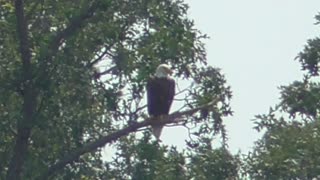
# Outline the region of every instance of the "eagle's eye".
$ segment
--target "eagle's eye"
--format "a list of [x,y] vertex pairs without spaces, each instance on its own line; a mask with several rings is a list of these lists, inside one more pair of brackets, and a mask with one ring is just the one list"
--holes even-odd
[[171,69],[167,68],[165,69],[168,74],[172,75],[173,73],[173,71]]

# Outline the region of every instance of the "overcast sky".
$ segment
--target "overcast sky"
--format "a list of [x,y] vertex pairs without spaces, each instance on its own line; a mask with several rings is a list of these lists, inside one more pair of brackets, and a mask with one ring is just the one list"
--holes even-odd
[[[279,102],[279,86],[288,84],[296,80],[302,79],[302,73],[300,70],[300,64],[294,59],[303,48],[306,43],[307,39],[313,38],[319,34],[319,26],[314,25],[315,21],[314,17],[320,10],[320,0],[185,0],[190,6],[190,18],[194,19],[197,28],[211,37],[206,43],[209,64],[213,66],[221,68],[226,77],[228,83],[232,88],[234,96],[231,105],[234,111],[234,116],[226,119],[227,128],[230,140],[229,141],[230,150],[235,154],[240,148],[244,153],[251,149],[254,141],[261,136],[252,129],[253,125],[252,119],[258,114],[267,113],[269,108]],[[163,133],[162,138],[165,144],[173,144],[181,147],[184,143],[185,134],[174,128],[166,128]]]

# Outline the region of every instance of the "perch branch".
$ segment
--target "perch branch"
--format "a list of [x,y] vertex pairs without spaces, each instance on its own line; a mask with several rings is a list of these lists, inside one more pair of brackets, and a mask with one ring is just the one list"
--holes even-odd
[[104,146],[109,143],[111,143],[117,140],[121,137],[128,135],[130,133],[138,131],[141,128],[148,126],[152,124],[160,124],[158,125],[173,124],[180,122],[175,120],[180,118],[184,116],[190,116],[202,109],[207,108],[215,104],[216,100],[213,101],[200,107],[199,107],[184,111],[180,112],[175,112],[167,116],[169,117],[160,121],[155,121],[155,118],[151,117],[145,119],[144,121],[131,124],[129,126],[107,135],[87,144],[81,148],[76,150],[73,152],[64,156],[64,157],[59,160],[45,171],[38,179],[46,179],[59,170],[63,169],[67,164],[71,163],[77,159],[82,155],[86,153],[94,151],[99,148]]

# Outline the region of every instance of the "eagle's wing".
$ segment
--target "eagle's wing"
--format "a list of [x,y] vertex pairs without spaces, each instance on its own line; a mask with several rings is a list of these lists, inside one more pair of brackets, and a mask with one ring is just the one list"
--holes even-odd
[[154,95],[152,93],[154,88],[153,87],[154,85],[153,84],[154,78],[152,77],[148,80],[147,84],[146,89],[147,87],[147,101],[148,111],[149,115],[154,114],[154,109],[153,104],[155,100],[154,99]]
[[168,112],[169,112],[174,98],[175,92],[175,83],[174,79],[171,78],[167,80],[169,80],[169,86],[168,101]]

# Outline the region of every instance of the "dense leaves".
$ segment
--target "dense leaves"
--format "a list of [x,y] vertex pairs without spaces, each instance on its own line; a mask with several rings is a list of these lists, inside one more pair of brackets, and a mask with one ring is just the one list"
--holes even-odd
[[198,180],[215,179],[234,179],[238,177],[238,173],[240,166],[240,159],[236,156],[231,155],[229,151],[223,148],[213,149],[211,143],[211,139],[200,139],[198,148],[190,148],[184,151],[180,152],[174,147],[170,147],[161,145],[157,142],[151,140],[150,133],[146,132],[141,140],[136,141],[131,137],[121,140],[120,145],[117,150],[117,159],[106,164],[111,171],[112,176],[118,179],[152,180],[162,180],[166,179],[171,180],[200,179]]
[[[192,99],[184,99],[186,100],[185,104],[192,107],[202,105],[211,102],[215,102],[214,106],[207,108],[202,109],[197,115],[192,117],[192,124],[189,126],[191,129],[198,126],[197,131],[193,131],[192,134],[197,137],[206,138],[211,137],[207,135],[215,135],[220,133],[223,139],[224,146],[226,145],[227,137],[226,131],[224,126],[222,122],[222,118],[226,116],[232,115],[232,111],[230,105],[230,100],[232,96],[230,86],[226,85],[226,81],[224,75],[220,73],[220,69],[211,67],[207,67],[205,68],[201,68],[201,72],[195,75],[195,81],[196,85],[188,91],[188,95]],[[193,146],[199,143],[190,140],[188,144]]]
[[[297,57],[302,66],[302,70],[306,70],[311,76],[317,76],[319,72],[319,68],[320,58],[319,50],[320,46],[320,40],[317,36],[316,38],[308,40],[307,45],[305,45],[304,49],[302,52],[301,51]],[[317,20],[316,24],[318,25],[320,21],[320,16],[319,14],[315,16],[316,22]]]
[[319,137],[320,128],[318,120],[310,122],[290,121],[286,121],[282,118],[272,120],[272,126],[266,127],[265,125],[267,131],[261,140],[256,142],[256,146],[253,151],[248,155],[246,160],[247,164],[247,172],[251,178],[258,179],[308,179],[317,178],[320,169],[319,165],[320,161],[319,157],[320,149],[319,143],[318,143],[320,136]]
[[[197,138],[192,141],[197,141],[204,137],[210,138],[220,132],[225,140],[226,134],[223,124],[222,118],[231,114],[229,103],[231,92],[223,76],[218,69],[207,66],[206,55],[202,41],[206,37],[195,28],[192,20],[187,17],[188,6],[182,0],[100,0],[94,1],[84,0],[70,1],[60,0],[0,1],[0,124],[0,179],[7,177],[34,179],[38,177],[57,179],[109,179],[113,178],[152,179],[161,173],[160,179],[184,179],[191,174],[184,174],[183,168],[186,164],[186,155],[174,148],[164,147],[150,140],[150,135],[141,137],[135,134],[122,138],[113,146],[119,150],[114,156],[114,160],[106,165],[102,160],[100,148],[96,148],[81,156],[76,156],[61,166],[53,166],[75,152],[83,152],[86,147],[100,138],[117,132],[121,129],[144,119],[146,115],[144,94],[146,81],[160,63],[167,63],[174,68],[174,78],[178,80],[187,79],[193,86],[185,92],[184,110],[199,106],[212,101],[214,106],[196,114],[192,117],[183,119],[180,124],[188,128]],[[230,157],[227,153],[217,154]],[[216,158],[214,154],[208,158]],[[212,149],[207,149],[209,154]]]
[[229,151],[223,147],[215,149],[212,146],[210,139],[202,138],[204,139],[200,139],[200,143],[199,147],[191,149],[193,150],[189,157],[191,162],[187,165],[190,169],[190,177],[196,179],[202,180],[213,179],[236,179],[239,177],[240,161],[240,157],[231,155]]
[[186,179],[187,175],[184,167],[185,163],[185,158],[183,153],[178,152],[176,148],[172,147],[162,146],[157,142],[151,140],[151,133],[146,132],[140,140],[134,140],[135,138],[131,136],[131,137],[121,139],[116,153],[118,157],[114,160],[106,164],[111,170],[110,173],[114,175],[118,179],[152,180],[153,179]]
[[[280,102],[275,108],[271,108],[269,113],[264,115],[257,115],[255,121],[257,130],[265,132],[264,136],[255,144],[253,151],[246,156],[245,161],[244,171],[251,179],[319,179],[320,165],[320,161],[319,157],[320,151],[319,140],[320,136],[319,112],[320,108],[319,103],[320,100],[318,76],[318,68],[320,49],[319,42],[319,38],[309,40],[304,50],[297,56],[302,65],[302,69],[308,71],[302,81],[296,81],[286,86],[281,86],[281,95]],[[319,21],[319,14],[315,17]]]
[[319,83],[315,82],[310,82],[306,81],[302,82],[297,81],[292,84],[288,86],[283,86],[281,89],[282,103],[281,101],[282,106],[281,108],[292,116],[299,115],[303,115],[309,117],[313,119],[317,117],[319,112],[318,112],[320,108],[319,99],[320,95],[319,93],[320,87]]

